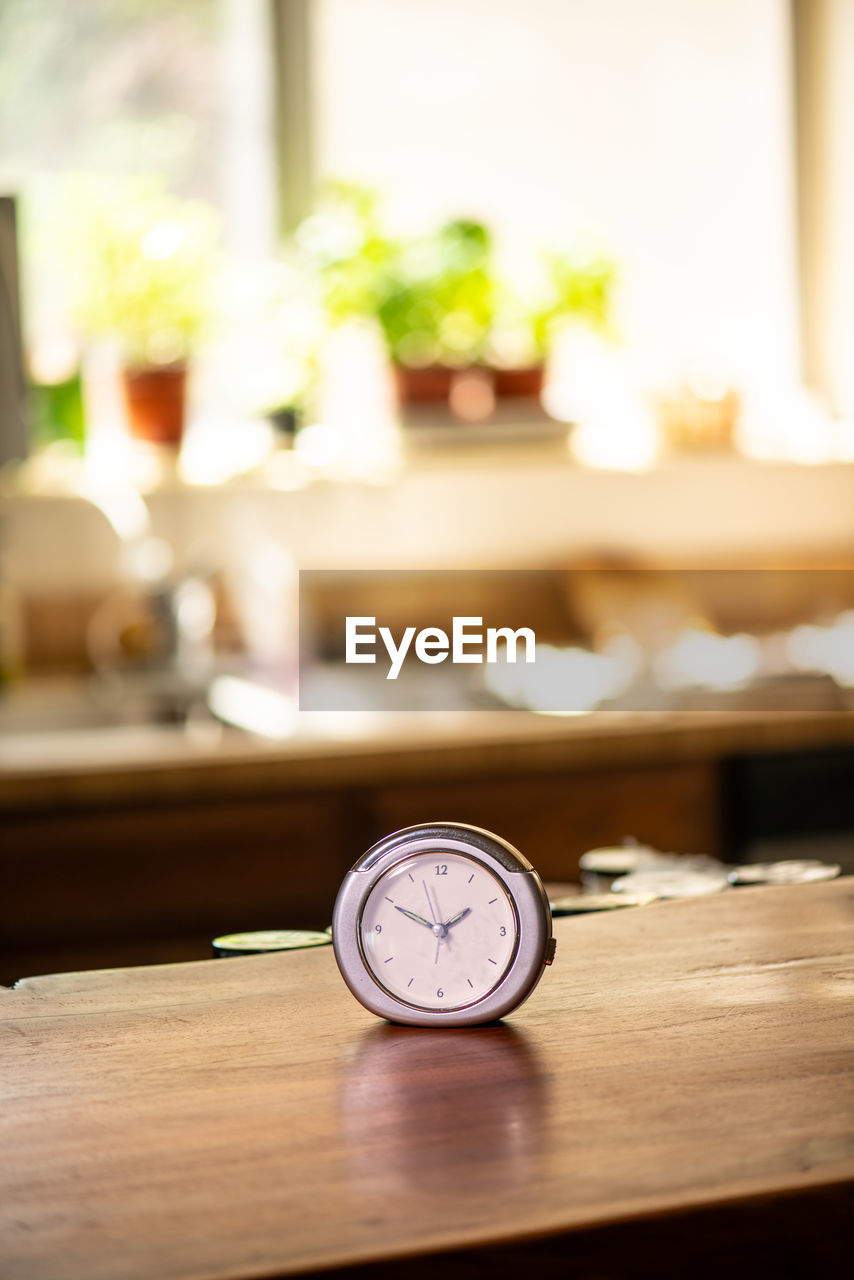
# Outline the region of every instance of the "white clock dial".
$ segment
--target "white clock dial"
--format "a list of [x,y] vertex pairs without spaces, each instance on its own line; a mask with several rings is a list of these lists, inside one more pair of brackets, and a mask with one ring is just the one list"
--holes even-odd
[[362,950],[368,966],[378,983],[393,996],[415,1007],[439,1010],[459,1009],[483,998],[498,985],[510,966],[518,946],[518,927],[515,909],[501,881],[478,860],[450,852],[421,852],[393,866],[378,879],[365,900],[359,927]]

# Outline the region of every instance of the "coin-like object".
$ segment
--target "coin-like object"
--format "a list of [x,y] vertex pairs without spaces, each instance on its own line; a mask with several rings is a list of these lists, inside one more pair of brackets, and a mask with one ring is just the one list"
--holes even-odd
[[666,864],[668,858],[649,846],[628,844],[619,846],[594,848],[584,853],[579,860],[582,887],[586,893],[594,894],[607,892],[616,878],[644,869]]
[[728,887],[727,871],[718,872],[671,869],[654,870],[650,869],[622,877],[614,882],[612,890],[615,894],[650,895],[660,899],[681,899],[719,892]]
[[231,957],[299,949],[331,944],[332,939],[329,933],[303,930],[266,930],[225,935],[213,939],[212,945],[215,957]]
[[551,902],[552,915],[557,916],[574,916],[635,906],[647,905],[656,900],[657,894],[638,895],[607,893],[600,894],[582,894],[563,897]]
[[826,863],[819,860],[800,859],[765,863],[745,864],[734,868],[729,875],[730,883],[738,886],[768,884],[796,884],[823,881],[838,877],[841,873],[841,865]]

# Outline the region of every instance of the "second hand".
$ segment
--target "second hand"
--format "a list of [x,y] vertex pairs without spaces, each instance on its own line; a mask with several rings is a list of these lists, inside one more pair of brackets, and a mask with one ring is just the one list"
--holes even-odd
[[[422,884],[434,924],[434,931],[436,934],[436,950],[434,958],[434,965],[437,965],[439,957],[442,941],[445,936],[447,931],[439,923],[426,883],[423,879]],[[437,909],[438,907],[438,898],[437,900]]]

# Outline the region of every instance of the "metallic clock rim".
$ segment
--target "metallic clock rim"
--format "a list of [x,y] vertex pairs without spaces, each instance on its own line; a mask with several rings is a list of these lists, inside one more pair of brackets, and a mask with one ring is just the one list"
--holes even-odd
[[363,871],[373,869],[390,850],[397,849],[406,838],[427,838],[432,835],[441,840],[464,836],[465,852],[470,852],[472,848],[478,848],[498,860],[505,869],[512,873],[531,872],[535,869],[522,853],[508,842],[494,833],[471,824],[442,822],[432,822],[402,828],[380,839],[358,859],[351,871]]
[[[367,851],[347,874],[340,888],[333,915],[333,945],[337,964],[350,991],[365,1008],[390,1021],[419,1026],[441,1026],[470,1025],[493,1021],[515,1009],[531,994],[544,970],[548,943],[551,937],[551,914],[541,881],[528,862],[507,842],[482,829],[454,823],[431,823],[404,829],[386,837]],[[417,853],[436,852],[437,845],[481,863],[501,881],[513,905],[518,923],[518,938],[515,953],[501,980],[483,997],[469,1005],[446,1010],[411,1006],[383,991],[363,958],[360,936],[361,908],[376,882],[389,868]]]
[[[373,889],[382,878],[392,870],[417,855],[408,852],[404,857],[395,859],[378,874],[371,877],[367,892],[363,894],[356,921],[356,936],[362,961],[371,977],[381,991],[397,1004],[417,1012],[428,1012],[444,1019],[445,1015],[474,1008],[499,988],[512,971],[519,950],[521,931],[518,908],[514,897],[500,877],[496,877],[504,890],[513,914],[515,929],[515,941],[512,954],[500,978],[484,995],[466,1003],[452,1006],[447,1009],[438,1008],[427,1010],[424,1006],[413,1004],[388,990],[373,969],[364,950],[362,923],[364,910]],[[493,869],[480,857],[467,852],[466,857],[469,862],[476,863],[494,875]],[[428,854],[459,851],[439,848],[434,844],[420,853]]]

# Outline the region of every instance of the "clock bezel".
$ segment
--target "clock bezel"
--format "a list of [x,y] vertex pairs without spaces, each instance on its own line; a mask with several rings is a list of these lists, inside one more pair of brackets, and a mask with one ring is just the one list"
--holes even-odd
[[[534,989],[546,965],[551,933],[551,913],[541,880],[528,861],[505,840],[479,828],[457,823],[432,823],[403,829],[385,838],[366,852],[345,877],[336,901],[333,919],[333,948],[343,979],[355,997],[370,1011],[393,1022],[419,1026],[461,1026],[495,1021],[519,1006]],[[394,866],[417,854],[440,852],[444,850],[480,863],[498,879],[510,899],[517,921],[516,950],[502,977],[486,994],[468,1004],[445,1010],[410,1004],[383,988],[367,961],[362,948],[361,925],[364,906],[377,881]]]

